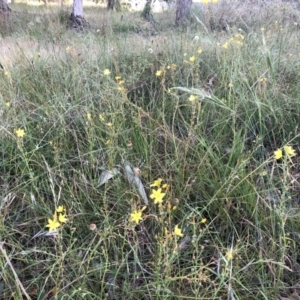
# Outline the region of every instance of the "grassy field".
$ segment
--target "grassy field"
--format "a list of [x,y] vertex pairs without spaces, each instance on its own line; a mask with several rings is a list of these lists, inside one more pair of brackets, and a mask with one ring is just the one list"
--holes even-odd
[[[33,6],[21,4],[10,5],[14,12],[6,24],[2,21],[0,45],[0,125],[1,135],[0,188],[0,299],[230,299],[300,299],[300,157],[300,41],[299,37],[300,11],[290,3],[273,2],[265,4],[223,1],[213,6],[196,6],[191,22],[179,28],[175,28],[175,11],[154,15],[157,23],[151,24],[141,18],[140,13],[108,12],[98,7],[85,7],[85,17],[91,24],[83,33],[66,29],[70,8],[60,11],[55,7]],[[229,26],[228,33],[217,29],[220,17],[226,18]],[[215,30],[209,29],[212,21],[217,25]]]

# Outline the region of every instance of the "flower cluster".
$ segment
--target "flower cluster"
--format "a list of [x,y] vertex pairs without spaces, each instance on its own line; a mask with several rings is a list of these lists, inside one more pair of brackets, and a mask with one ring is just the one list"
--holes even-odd
[[284,149],[280,148],[275,151],[274,152],[274,158],[277,160],[282,158],[283,156],[283,152],[286,158],[287,157],[292,157],[296,156],[296,152],[295,151],[292,147],[293,146],[291,146],[287,145],[283,146],[283,148]]
[[151,191],[150,198],[154,200],[154,204],[162,204],[163,199],[166,194],[165,192],[162,192],[162,190],[166,191],[167,190],[169,186],[166,184],[162,184],[162,180],[163,179],[159,178],[153,182],[150,186],[151,187],[155,189],[151,189]]
[[126,93],[127,91],[125,87],[124,86],[124,79],[123,81],[121,76],[116,76],[115,79],[117,83],[118,87],[117,89],[122,93]]
[[66,217],[66,208],[62,205],[58,207],[53,215],[53,219],[48,219],[48,223],[47,223],[46,227],[48,227],[49,232],[52,232],[56,230],[68,221],[68,220]]
[[243,45],[244,37],[242,34],[236,34],[236,35],[232,37],[223,44],[222,46],[224,49],[228,49],[231,46],[241,47]]

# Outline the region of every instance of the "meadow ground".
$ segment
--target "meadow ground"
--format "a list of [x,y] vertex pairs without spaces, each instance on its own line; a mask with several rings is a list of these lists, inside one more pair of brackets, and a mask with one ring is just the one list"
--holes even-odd
[[[142,19],[139,13],[117,12],[110,13],[98,7],[85,7],[85,16],[91,27],[81,32],[66,29],[70,8],[59,10],[56,6],[10,5],[14,12],[6,25],[2,19],[0,46],[0,116],[1,141],[0,184],[0,260],[1,266],[0,299],[300,299],[300,247],[300,146],[300,67],[299,10],[291,3],[275,2],[263,4],[224,1],[212,6],[196,6],[191,22],[176,29],[174,11],[154,16],[157,23],[151,24]],[[225,32],[219,29],[220,18],[227,19],[229,30]],[[209,28],[214,23],[215,31]]]

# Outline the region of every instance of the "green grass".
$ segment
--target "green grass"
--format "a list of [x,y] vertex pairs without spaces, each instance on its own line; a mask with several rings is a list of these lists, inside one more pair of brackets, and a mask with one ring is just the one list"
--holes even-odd
[[[197,15],[203,21],[202,25],[195,20],[187,27],[174,28],[174,12],[154,16],[159,24],[152,25],[141,19],[138,13],[108,13],[98,8],[87,8],[84,13],[92,28],[79,33],[66,29],[67,13],[53,9],[35,8],[23,14],[24,4],[14,4],[13,9],[20,12],[1,31],[1,61],[5,69],[0,72],[0,115],[1,143],[0,182],[1,186],[0,217],[1,256],[0,299],[275,299],[297,297],[299,290],[299,234],[300,230],[299,199],[300,185],[299,178],[300,52],[299,31],[294,19],[285,17],[296,11],[287,4],[258,8],[254,5],[235,4],[244,14],[244,18],[231,17],[229,33],[208,30],[209,20],[204,7]],[[131,221],[131,213],[145,206],[144,198],[135,184],[127,179],[128,165],[139,177],[149,202],[138,225]],[[57,234],[44,235],[49,231],[45,226],[59,205],[65,205],[68,222],[59,228]],[[167,186],[162,205],[153,204],[151,184],[160,177]],[[292,146],[297,155],[274,159],[274,151],[287,145]],[[210,12],[216,20],[230,9],[221,3]],[[109,170],[117,173],[102,184],[103,174]],[[175,236],[174,229],[177,224],[183,236]],[[25,130],[23,138],[16,135],[17,129]],[[103,75],[108,68],[110,75]]]

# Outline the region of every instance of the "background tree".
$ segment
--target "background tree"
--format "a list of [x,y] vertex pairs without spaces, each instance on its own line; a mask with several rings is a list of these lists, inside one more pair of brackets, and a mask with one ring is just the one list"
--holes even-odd
[[184,22],[188,17],[190,14],[191,7],[192,3],[192,0],[178,0],[178,2],[176,12],[176,18],[175,23],[177,26]]
[[11,13],[11,10],[8,5],[6,1],[4,0],[0,0],[0,29],[3,29],[9,27],[9,22],[8,24],[9,17]]
[[11,11],[11,10],[8,5],[7,3],[8,2],[4,0],[0,0],[0,13],[6,13]]
[[84,19],[83,14],[83,0],[73,0],[73,9],[70,18],[70,27],[78,30],[82,30],[83,28],[88,26],[88,22]]
[[116,0],[107,0],[107,9],[109,10],[113,10],[114,9],[115,1]]

